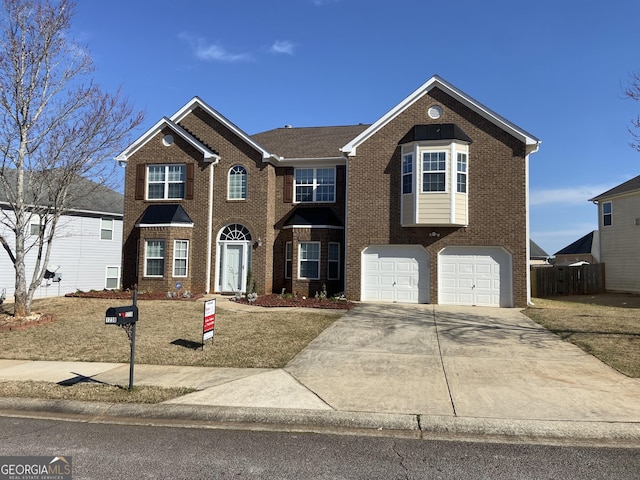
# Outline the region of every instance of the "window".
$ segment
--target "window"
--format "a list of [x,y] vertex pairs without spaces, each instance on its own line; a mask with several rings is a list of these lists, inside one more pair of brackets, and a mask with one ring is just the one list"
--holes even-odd
[[120,267],[116,266],[106,266],[106,272],[105,289],[118,289],[120,285]]
[[285,278],[289,280],[292,276],[292,242],[286,242],[285,245]]
[[295,202],[335,202],[335,168],[306,168],[304,169],[295,169],[294,182]]
[[100,240],[113,240],[113,219],[101,219],[100,234]]
[[301,242],[299,245],[299,273],[298,277],[301,279],[308,279],[312,280],[320,278],[320,242]]
[[329,242],[328,247],[328,280],[338,280],[340,277],[340,244],[336,242]]
[[188,254],[189,244],[188,240],[174,240],[173,271],[173,277],[186,277],[188,270]]
[[412,194],[413,172],[413,155],[409,154],[402,157],[402,194]]
[[612,203],[610,202],[604,202],[602,205],[602,213],[603,217],[602,222],[603,220],[603,226],[611,226],[612,224]]
[[229,170],[228,187],[228,194],[227,198],[230,200],[245,200],[247,195],[247,173],[245,168],[239,165],[235,165]]
[[164,240],[146,240],[145,259],[145,276],[156,277],[162,277],[164,273],[164,258],[165,244]]
[[446,192],[446,152],[423,152],[423,179],[422,192]]
[[181,199],[185,198],[185,165],[149,165],[147,179],[148,177],[147,199]]
[[44,224],[40,215],[34,214],[30,217],[29,226],[29,234],[33,236],[39,236],[44,230]]
[[457,193],[467,193],[467,155],[464,153],[457,153]]

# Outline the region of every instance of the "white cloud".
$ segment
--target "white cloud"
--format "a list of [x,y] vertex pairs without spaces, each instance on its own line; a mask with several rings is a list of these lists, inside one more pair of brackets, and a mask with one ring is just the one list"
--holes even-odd
[[252,59],[251,55],[244,53],[236,54],[228,52],[225,48],[218,44],[208,43],[206,39],[200,38],[194,39],[190,34],[182,33],[178,35],[180,39],[188,42],[193,50],[194,55],[201,60],[210,61],[219,61],[232,63],[242,61],[251,61]]
[[288,41],[284,41],[276,40],[270,48],[270,52],[278,54],[284,54],[293,55],[294,48],[294,44]]
[[565,188],[549,189],[532,189],[530,192],[530,206],[537,206],[549,204],[559,204],[564,206],[569,205],[583,205],[587,203],[589,199],[594,197],[610,189],[616,185],[586,185]]

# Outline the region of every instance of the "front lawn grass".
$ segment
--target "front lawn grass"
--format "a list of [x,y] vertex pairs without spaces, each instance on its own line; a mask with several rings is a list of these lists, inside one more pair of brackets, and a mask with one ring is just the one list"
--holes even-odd
[[567,341],[573,343],[615,369],[630,377],[640,378],[640,299],[634,296],[622,297],[614,295],[603,294],[594,296],[560,297],[541,299],[533,299],[534,306],[527,308],[524,313],[538,323]]

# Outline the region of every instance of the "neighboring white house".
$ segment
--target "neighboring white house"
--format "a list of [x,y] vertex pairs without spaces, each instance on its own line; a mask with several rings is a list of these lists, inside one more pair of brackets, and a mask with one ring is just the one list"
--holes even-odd
[[[34,298],[59,296],[78,291],[113,289],[120,288],[124,198],[121,194],[83,179],[81,188],[91,189],[90,195],[82,195],[73,201],[71,209],[60,218],[53,241],[50,258],[47,267],[49,273],[36,292]],[[15,286],[15,270],[7,252],[0,247],[0,291],[6,289],[7,298],[13,297]],[[27,282],[33,274],[35,262],[35,251],[31,251],[27,256],[26,266]],[[38,217],[34,216],[28,228],[27,234],[37,234],[39,228]],[[6,226],[0,224],[0,231],[10,242],[15,240]],[[0,208],[3,214],[12,215],[7,211],[8,205],[3,200],[0,191]]]
[[606,290],[613,291],[640,293],[640,176],[637,176],[589,200],[598,205],[600,252],[600,262],[606,263]]

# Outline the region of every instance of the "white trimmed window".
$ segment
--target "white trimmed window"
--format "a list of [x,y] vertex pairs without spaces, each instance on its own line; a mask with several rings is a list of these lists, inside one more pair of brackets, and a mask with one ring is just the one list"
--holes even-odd
[[295,202],[335,202],[335,168],[296,168],[294,176],[294,182]]
[[604,202],[602,205],[602,225],[605,226],[611,226],[612,224],[612,202],[608,201],[610,202]]
[[228,183],[228,193],[227,198],[230,200],[245,200],[247,197],[247,171],[242,165],[235,165],[229,170]]
[[188,272],[188,262],[189,240],[174,240],[173,265],[173,277],[186,277]]
[[438,151],[434,152],[423,152],[422,167],[423,174],[422,192],[446,192],[446,152],[442,151]]
[[402,160],[402,194],[412,194],[413,178],[413,157],[412,153],[407,155],[403,155]]
[[292,246],[292,242],[285,242],[285,279],[291,279],[292,275],[292,264],[293,260],[292,253],[293,249]]
[[44,228],[42,221],[41,216],[37,214],[32,214],[29,221],[29,234],[33,236],[38,236]]
[[110,290],[114,289],[118,289],[120,286],[120,266],[107,266],[106,269],[105,288]]
[[100,240],[113,240],[113,230],[114,224],[113,219],[108,219],[102,218],[100,224]]
[[320,242],[302,242],[299,244],[298,267],[298,278],[303,279],[316,280],[320,278]]
[[185,175],[186,168],[184,164],[173,165],[149,165],[147,173],[147,199],[181,199],[185,198]]
[[340,277],[340,244],[336,242],[328,242],[328,280],[338,280]]
[[466,153],[462,153],[458,152],[457,155],[457,193],[467,193],[467,157]]
[[145,270],[144,275],[150,277],[162,277],[164,273],[165,240],[146,240],[145,245]]

